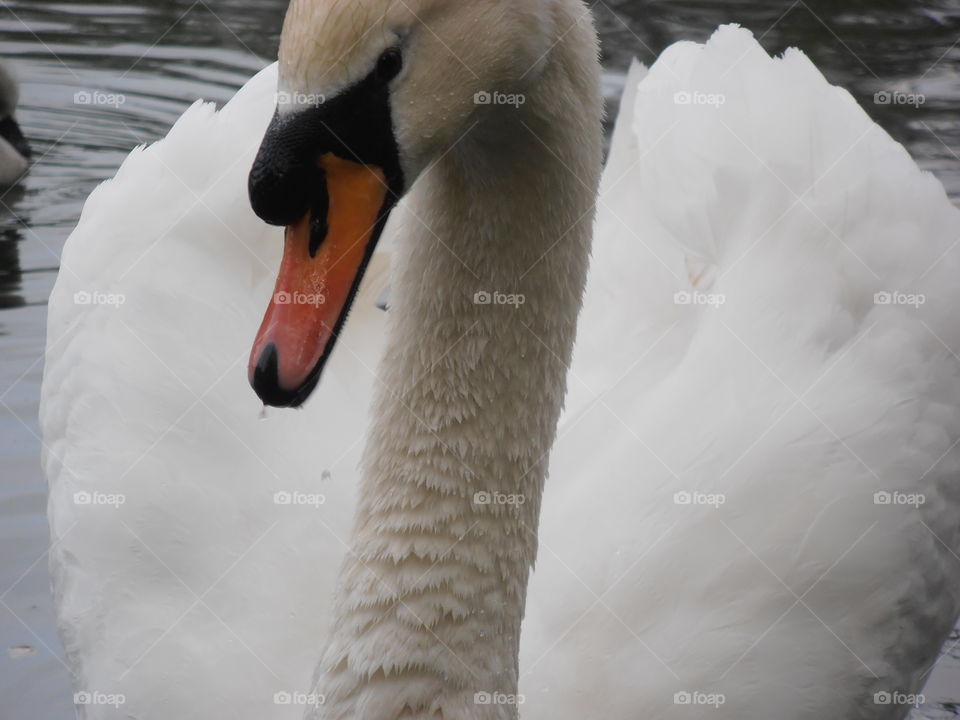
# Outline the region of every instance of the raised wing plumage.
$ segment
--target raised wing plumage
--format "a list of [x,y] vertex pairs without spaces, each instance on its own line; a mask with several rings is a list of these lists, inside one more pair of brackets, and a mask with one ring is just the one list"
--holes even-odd
[[[384,313],[374,306],[386,282],[387,262],[382,252],[376,258],[322,387],[305,411],[265,414],[247,382],[246,359],[273,282],[282,244],[282,230],[265,225],[250,211],[245,178],[275,103],[276,73],[273,65],[251,80],[221,112],[201,102],[189,109],[162,142],[133,152],[113,179],[93,192],[64,252],[62,269],[52,297],[41,415],[46,448],[44,463],[50,484],[49,513],[54,543],[50,561],[62,636],[85,717],[220,717],[297,718],[303,703],[274,694],[304,690],[326,627],[335,569],[343,553],[353,506],[353,490]],[[96,698],[126,696],[119,709]]]
[[720,718],[899,718],[905,716],[958,612],[958,441],[960,437],[960,329],[954,314],[959,298],[958,214],[937,179],[925,172],[843,90],[831,86],[801,51],[770,59],[747,31],[725,26],[705,46],[682,42],[663,53],[620,116],[618,132],[631,137],[615,148],[604,184],[592,271],[570,383],[588,386],[562,421],[544,506],[539,559],[531,586],[521,664],[525,718],[569,717]]

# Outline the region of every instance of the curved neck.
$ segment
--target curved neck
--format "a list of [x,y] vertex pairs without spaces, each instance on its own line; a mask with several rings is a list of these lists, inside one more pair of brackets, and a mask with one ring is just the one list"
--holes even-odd
[[561,406],[587,268],[596,189],[601,167],[601,96],[592,28],[587,28],[556,48],[522,107],[496,108],[418,180],[401,213],[386,354],[381,366],[350,551],[341,571],[333,632],[318,673],[316,690],[326,698],[316,717],[389,720],[402,716],[501,718],[516,716],[517,652],[528,578],[536,553],[540,499]]

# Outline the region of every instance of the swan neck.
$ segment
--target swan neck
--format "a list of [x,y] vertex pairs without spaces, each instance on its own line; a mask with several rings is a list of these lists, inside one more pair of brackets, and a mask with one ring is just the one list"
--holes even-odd
[[341,572],[333,632],[316,680],[326,702],[318,718],[363,717],[396,718],[413,708],[429,717],[515,718],[520,629],[529,575],[536,556],[538,520],[548,458],[561,408],[588,263],[595,193],[601,167],[599,78],[592,68],[580,80],[584,109],[554,108],[561,85],[578,81],[556,66],[557,79],[541,78],[533,97],[491,133],[479,127],[425,173],[400,209],[387,345],[378,380],[350,552]]

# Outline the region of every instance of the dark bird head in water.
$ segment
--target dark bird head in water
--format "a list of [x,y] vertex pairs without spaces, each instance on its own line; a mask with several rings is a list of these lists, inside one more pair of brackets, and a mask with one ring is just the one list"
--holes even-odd
[[8,143],[23,157],[28,159],[32,154],[28,143],[15,119],[15,113],[19,95],[18,86],[10,72],[4,65],[0,63],[0,137]]

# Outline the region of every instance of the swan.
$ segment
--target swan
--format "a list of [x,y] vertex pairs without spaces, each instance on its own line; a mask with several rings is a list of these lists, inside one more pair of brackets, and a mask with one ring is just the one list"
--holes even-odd
[[13,76],[4,64],[0,62],[0,186],[11,186],[26,172],[31,154],[30,148],[15,117],[19,94],[19,88]]
[[[634,67],[602,182],[598,45],[584,5],[574,0],[506,0],[468,6],[435,0],[348,3],[293,0],[284,25],[279,63],[254,78],[220,113],[198,103],[159,144],[137,151],[88,199],[52,295],[41,413],[50,490],[51,564],[61,629],[83,717],[107,717],[444,718],[651,717],[897,718],[905,715],[957,613],[956,445],[960,439],[957,333],[951,321],[957,216],[940,186],[797,50],[771,59],[746,30],[724,26],[706,43],[673,45],[649,71]],[[260,406],[247,381],[267,404],[304,408],[257,417]],[[376,309],[391,265],[390,313]],[[324,296],[309,312],[288,298]]]

